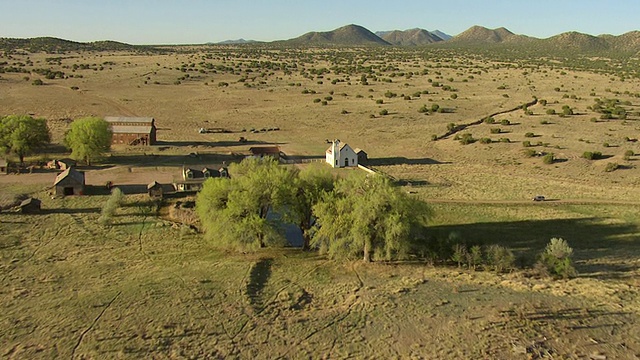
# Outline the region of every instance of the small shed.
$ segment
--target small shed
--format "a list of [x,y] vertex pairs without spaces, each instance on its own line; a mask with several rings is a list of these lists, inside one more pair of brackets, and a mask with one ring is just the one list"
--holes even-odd
[[359,148],[354,149],[354,150],[357,156],[358,162],[360,164],[366,164],[366,163],[368,160],[368,154],[363,150]]
[[6,159],[0,159],[0,175],[4,175],[8,174],[8,163]]
[[39,199],[33,198],[28,198],[20,203],[19,208],[20,212],[24,214],[31,214],[40,212],[41,208],[41,202]]
[[279,160],[280,156],[280,148],[277,146],[265,146],[261,147],[252,147],[248,150],[250,151],[252,156],[258,158],[262,158],[268,156],[273,158],[277,160]]
[[163,188],[161,184],[156,181],[153,181],[153,182],[147,185],[147,187],[148,193],[151,198],[162,198],[163,196]]
[[56,178],[54,184],[54,191],[55,195],[63,196],[72,195],[83,195],[85,188],[85,176],[84,172],[77,171],[74,167],[70,167],[64,171],[59,174]]

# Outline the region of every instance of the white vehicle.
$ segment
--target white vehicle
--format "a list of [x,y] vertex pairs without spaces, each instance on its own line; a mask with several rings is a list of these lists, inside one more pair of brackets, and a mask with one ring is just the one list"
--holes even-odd
[[535,201],[545,201],[545,196],[540,195],[536,195],[532,200]]

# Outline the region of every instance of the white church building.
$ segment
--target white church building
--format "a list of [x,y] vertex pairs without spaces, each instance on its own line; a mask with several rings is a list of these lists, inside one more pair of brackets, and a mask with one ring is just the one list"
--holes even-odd
[[332,142],[330,147],[326,151],[326,162],[330,164],[333,168],[354,167],[358,167],[358,157],[356,152],[346,143],[342,143],[337,139]]

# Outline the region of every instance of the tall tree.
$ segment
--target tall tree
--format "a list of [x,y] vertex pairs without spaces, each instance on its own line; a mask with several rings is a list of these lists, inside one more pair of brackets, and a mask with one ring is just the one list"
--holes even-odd
[[294,183],[296,172],[290,168],[279,166],[277,161],[270,158],[262,159],[246,159],[238,164],[232,164],[229,169],[232,179],[220,178],[213,178],[206,181],[197,197],[196,210],[200,218],[208,238],[223,247],[233,247],[241,249],[252,249],[269,246],[284,244],[285,240],[280,227],[282,219],[277,218],[276,214],[284,214],[294,195]]
[[335,191],[313,208],[320,226],[310,245],[316,246],[333,258],[350,258],[361,256],[366,263],[374,259],[384,259],[389,260],[401,258],[407,255],[412,245],[412,241],[423,227],[429,214],[429,210],[424,202],[413,198],[392,185],[389,180],[381,176],[366,176],[354,172],[353,175],[338,182]]
[[30,116],[22,115],[11,115],[0,119],[0,148],[5,152],[11,152],[15,154],[19,157],[21,163],[24,163],[24,157],[30,154],[37,149],[42,147],[50,142],[50,133],[45,119],[36,119]]
[[316,217],[314,216],[313,207],[317,204],[332,191],[334,187],[335,179],[326,166],[316,166],[310,165],[299,172],[295,183],[296,192],[289,210],[290,210],[288,218],[300,228],[303,238],[303,250],[309,249],[312,234],[316,221]]
[[87,117],[73,121],[70,128],[65,137],[65,143],[68,148],[72,150],[71,158],[84,161],[89,165],[94,160],[100,157],[110,149],[112,138],[112,133],[109,127],[109,123],[103,119],[94,117]]

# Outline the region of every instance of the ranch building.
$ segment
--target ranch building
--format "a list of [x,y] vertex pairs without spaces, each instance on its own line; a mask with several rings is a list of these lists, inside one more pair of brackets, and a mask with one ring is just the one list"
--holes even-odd
[[343,143],[336,139],[332,142],[330,147],[326,151],[326,162],[330,164],[333,168],[354,167],[358,167],[358,157],[356,153],[347,143]]
[[249,150],[251,154],[250,157],[256,158],[271,157],[279,161],[281,152],[279,146],[264,146],[262,147],[251,147]]
[[156,142],[156,132],[155,119],[150,117],[105,117],[105,119],[110,125],[112,132],[112,144],[139,145],[154,145]]
[[24,214],[30,214],[37,213],[41,211],[41,202],[39,199],[33,198],[30,198],[26,199],[20,203],[19,208],[20,212]]
[[164,193],[162,185],[156,181],[151,182],[153,183],[148,184],[147,188],[148,194],[151,198],[162,198]]
[[84,194],[85,186],[85,176],[84,172],[77,171],[74,167],[70,167],[58,175],[55,180],[54,185],[54,194],[58,196],[79,195]]
[[6,159],[0,159],[0,175],[4,175],[8,174],[8,163]]

